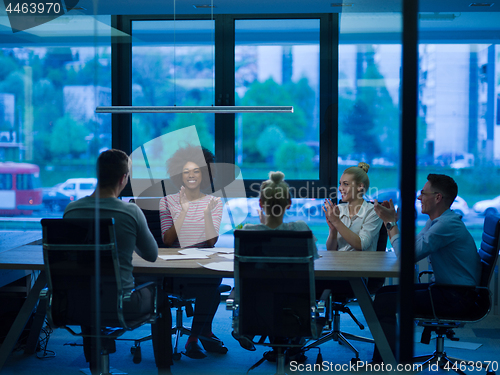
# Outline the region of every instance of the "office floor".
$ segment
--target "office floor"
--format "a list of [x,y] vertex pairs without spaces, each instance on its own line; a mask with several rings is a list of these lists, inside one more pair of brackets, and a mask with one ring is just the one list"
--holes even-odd
[[[195,360],[184,356],[173,365],[172,370],[173,375],[245,375],[250,367],[257,362],[268,348],[258,346],[255,352],[245,351],[231,336],[231,313],[225,310],[224,301],[219,307],[213,329],[214,333],[222,339],[230,351],[225,355],[211,354],[203,360]],[[21,349],[11,355],[1,373],[21,375],[34,374],[38,375],[81,374],[80,369],[88,369],[83,355],[82,340],[69,334],[66,330],[56,328],[50,336],[46,348],[48,354],[53,352],[55,356],[40,359],[42,352],[27,357]],[[461,341],[445,344],[446,352],[450,355],[474,361],[482,360],[496,361],[498,366],[500,362],[500,316],[491,315],[482,321],[456,330],[456,335]],[[157,374],[150,340],[142,344],[142,363],[133,364],[131,352],[132,341],[117,341],[117,353],[110,354],[110,362],[112,367],[132,375]],[[321,345],[321,351],[324,363],[333,368],[335,373],[346,371],[335,371],[335,365],[348,365],[353,355],[347,348],[332,341]],[[361,331],[346,314],[342,314],[341,329],[354,334],[371,337],[368,330]],[[354,345],[360,352],[360,360],[369,362],[373,349],[373,344],[352,341]],[[248,375],[271,374],[276,373],[276,364],[265,361],[260,366],[250,371]],[[415,354],[433,353],[435,347],[435,340],[432,340],[430,345],[415,343]],[[149,325],[126,334],[125,338],[137,338],[150,334]],[[312,350],[305,354],[309,357],[304,365],[314,366],[318,350]],[[363,318],[359,308],[356,304],[349,305],[355,316],[363,322]],[[295,368],[287,368],[287,374],[308,373],[307,368],[300,372]],[[449,347],[450,345],[471,347],[475,344],[482,344],[477,348],[462,349]],[[421,329],[417,327],[415,338],[419,342]],[[182,336],[181,340],[182,350],[188,337]],[[426,369],[425,374],[434,374],[439,371]],[[186,318],[185,322],[188,326],[191,322]],[[368,371],[359,369],[363,374]],[[444,373],[443,369],[438,372]]]

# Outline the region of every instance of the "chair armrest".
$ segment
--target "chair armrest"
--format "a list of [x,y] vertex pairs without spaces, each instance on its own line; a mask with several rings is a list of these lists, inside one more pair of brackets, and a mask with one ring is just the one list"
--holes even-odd
[[44,300],[48,298],[49,291],[47,287],[46,287],[42,289],[41,290],[39,296],[40,300]]
[[326,313],[331,305],[331,294],[332,294],[330,289],[325,289],[322,293],[320,298],[317,302],[317,309],[318,313],[322,314],[323,313],[327,314]]
[[132,294],[145,288],[148,288],[153,287],[156,289],[158,284],[154,282],[146,282],[135,287],[135,288],[128,292],[124,293],[123,297],[123,301],[127,303],[130,299]]
[[151,281],[139,285],[134,288],[133,291],[137,291],[151,286],[157,287],[159,285],[155,282]]
[[235,306],[234,305],[235,292],[234,288],[233,288],[230,293],[226,300],[226,310],[234,310]]

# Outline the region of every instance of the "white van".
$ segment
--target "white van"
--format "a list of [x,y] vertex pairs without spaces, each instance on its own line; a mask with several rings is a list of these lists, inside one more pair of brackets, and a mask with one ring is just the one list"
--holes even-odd
[[68,196],[73,196],[77,199],[87,196],[93,193],[96,187],[97,183],[97,178],[71,178],[62,183],[57,187],[57,191],[58,191]]

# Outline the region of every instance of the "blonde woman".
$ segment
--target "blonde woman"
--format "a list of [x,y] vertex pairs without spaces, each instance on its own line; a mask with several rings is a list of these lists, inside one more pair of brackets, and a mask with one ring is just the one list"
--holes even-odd
[[[247,224],[243,226],[242,230],[270,230],[307,231],[312,231],[305,222],[300,220],[299,221],[283,223],[283,218],[287,209],[289,209],[292,203],[288,185],[284,180],[285,175],[279,171],[269,173],[269,179],[261,183],[259,203],[261,210],[259,210],[260,224]],[[254,351],[255,347],[250,339],[243,336],[237,339],[242,347],[248,350]],[[273,350],[264,354],[264,358],[270,361],[276,361],[276,353],[273,347]],[[317,239],[313,234],[314,248],[314,259],[319,258],[318,251],[316,245]],[[303,361],[306,357],[299,351],[296,359]]]
[[[287,209],[289,209],[292,203],[288,185],[284,180],[285,175],[279,171],[269,173],[269,179],[261,183],[259,203],[261,210],[259,210],[260,224],[247,224],[241,229],[248,230],[280,230],[307,231],[311,230],[305,222],[300,220],[299,221],[284,223],[283,218]],[[314,253],[315,259],[318,258],[318,251],[315,243],[314,245]],[[314,242],[317,242],[317,238],[313,236]]]
[[373,204],[367,202],[362,198],[368,190],[370,182],[367,173],[369,169],[369,165],[365,163],[359,163],[358,166],[347,168],[343,173],[340,179],[339,189],[342,199],[342,203],[337,205],[329,200],[325,200],[325,205],[323,209],[325,213],[327,223],[329,227],[329,235],[326,244],[328,250],[333,251],[376,251],[377,242],[380,229],[383,222],[375,213]]

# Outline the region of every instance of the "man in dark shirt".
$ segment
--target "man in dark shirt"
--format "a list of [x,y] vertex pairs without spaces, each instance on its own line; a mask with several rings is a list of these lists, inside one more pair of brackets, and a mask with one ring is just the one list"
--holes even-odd
[[[123,151],[112,149],[101,153],[97,161],[97,169],[98,183],[95,191],[91,195],[69,204],[66,208],[63,218],[95,218],[97,208],[99,217],[115,219],[115,229],[122,284],[124,291],[134,289],[135,281],[132,272],[132,256],[135,251],[139,256],[148,261],[155,262],[158,256],[158,245],[148,228],[145,216],[137,205],[124,202],[118,198],[129,180],[130,159]],[[164,293],[158,293],[158,309],[160,315],[156,323],[151,326],[156,364],[160,375],[170,374],[170,367],[172,363],[171,327],[172,321],[169,303]],[[134,294],[138,301],[132,303],[139,311],[125,311],[131,314],[142,313],[141,309],[149,309],[154,297],[149,288],[145,288]],[[98,373],[97,362],[90,338],[84,338],[84,351],[87,362],[90,362],[90,368],[93,374]],[[82,327],[82,331],[89,331],[90,327]]]

